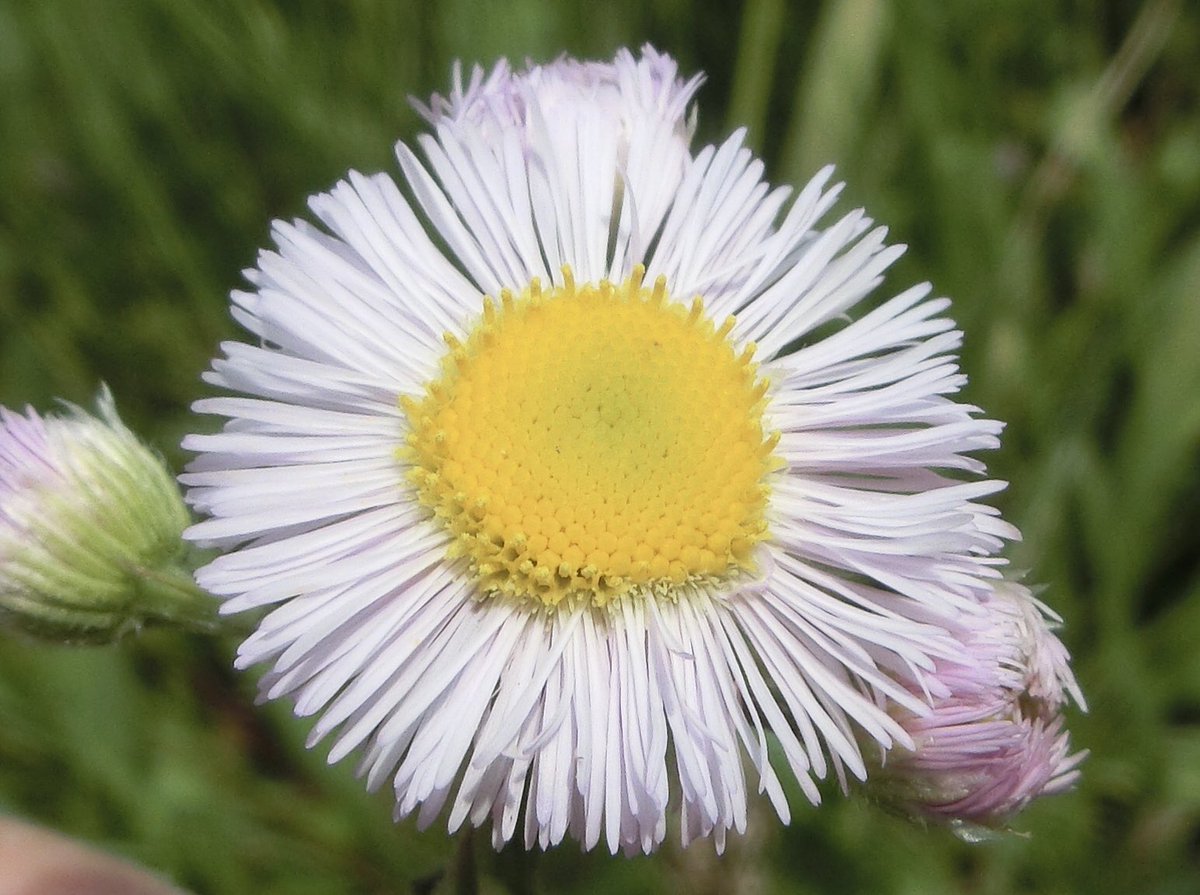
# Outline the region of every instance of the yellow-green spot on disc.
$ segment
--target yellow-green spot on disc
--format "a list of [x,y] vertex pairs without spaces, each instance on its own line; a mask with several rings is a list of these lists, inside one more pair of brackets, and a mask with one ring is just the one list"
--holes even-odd
[[441,372],[421,399],[401,399],[412,430],[402,454],[420,499],[455,537],[455,551],[467,557],[482,591],[555,605],[568,598],[598,605],[635,590],[662,592],[687,581],[720,579],[751,567],[754,545],[766,536],[767,474],[778,465],[772,454],[777,438],[763,433],[766,382],[758,377],[751,346],[736,352],[728,338],[733,318],[718,327],[705,317],[700,299],[687,306],[669,299],[664,279],[644,288],[640,268],[626,282],[576,285],[567,269],[563,285],[544,291],[536,280],[518,296],[503,292],[499,305],[485,298],[483,313],[464,344],[450,337]]

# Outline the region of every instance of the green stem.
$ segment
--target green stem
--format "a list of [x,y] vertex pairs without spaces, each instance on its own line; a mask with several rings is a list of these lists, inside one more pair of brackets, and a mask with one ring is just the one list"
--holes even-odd
[[458,838],[456,859],[455,890],[456,895],[478,895],[479,889],[478,869],[475,857],[474,840],[474,828],[468,825],[463,829]]
[[228,626],[217,614],[218,603],[212,595],[195,584],[191,571],[177,566],[158,569],[139,566],[130,570],[133,577],[136,605],[150,619],[156,622],[185,628],[198,633],[213,634],[227,630]]

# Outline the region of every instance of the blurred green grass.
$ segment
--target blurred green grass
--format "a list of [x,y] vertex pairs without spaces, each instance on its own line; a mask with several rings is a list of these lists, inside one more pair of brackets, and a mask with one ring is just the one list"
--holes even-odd
[[[110,383],[128,420],[177,464],[199,378],[220,339],[235,335],[225,299],[266,239],[270,219],[303,214],[306,195],[329,186],[348,168],[394,170],[391,145],[419,127],[404,98],[446,88],[450,61],[595,56],[649,40],[709,78],[699,97],[701,142],[746,123],[774,181],[800,183],[824,162],[836,161],[851,203],[863,204],[911,249],[888,280],[893,291],[924,278],[955,299],[972,399],[1008,424],[1004,448],[988,460],[1013,485],[997,501],[1026,534],[1013,556],[1069,621],[1065,633],[1093,711],[1071,718],[1077,744],[1092,750],[1079,791],[1035,806],[1018,823],[1032,835],[971,847],[834,796],[818,811],[793,796],[796,818],[786,830],[765,814],[719,864],[700,848],[630,861],[563,848],[538,858],[477,848],[493,891],[520,891],[534,864],[541,891],[848,893],[1188,893],[1200,891],[1200,87],[1200,7],[1180,2],[857,0],[817,3],[753,0],[724,12],[687,0],[601,3],[199,0],[0,0],[0,402],[10,405],[89,401],[101,379]],[[445,833],[391,825],[389,799],[363,795],[348,766],[328,769],[283,706],[252,709],[253,681],[228,670],[232,646],[156,631],[122,647],[78,652],[0,641],[0,807],[101,843],[159,868],[198,893],[423,891],[453,856]]]

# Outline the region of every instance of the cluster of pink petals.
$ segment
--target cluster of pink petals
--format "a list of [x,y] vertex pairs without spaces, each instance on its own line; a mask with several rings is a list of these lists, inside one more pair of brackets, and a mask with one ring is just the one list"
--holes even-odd
[[906,714],[901,721],[915,743],[915,750],[896,749],[887,759],[890,791],[909,810],[928,819],[993,827],[1003,824],[1038,796],[1064,792],[1076,783],[1085,752],[1072,753],[1061,713],[1069,700],[1085,709],[1086,705],[1070,669],[1068,653],[1052,630],[1057,618],[1023,586],[1005,581],[982,606],[982,613],[964,618],[959,630],[963,653],[953,661],[942,660],[925,684],[939,689],[932,697],[933,712],[925,715]]
[[36,412],[29,410],[26,415],[20,415],[0,406],[0,525],[12,525],[19,521],[12,518],[12,508],[8,500],[13,496],[20,493],[32,483],[58,474],[52,461],[44,422]]

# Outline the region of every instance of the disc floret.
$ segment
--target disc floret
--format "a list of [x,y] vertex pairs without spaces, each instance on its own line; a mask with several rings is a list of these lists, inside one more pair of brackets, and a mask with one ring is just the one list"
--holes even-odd
[[668,592],[689,581],[724,578],[753,567],[754,546],[766,536],[767,477],[776,464],[772,453],[779,435],[764,433],[766,381],[758,376],[752,344],[739,349],[731,342],[732,316],[718,326],[706,317],[700,297],[688,305],[670,300],[664,278],[644,287],[640,268],[623,283],[576,284],[568,268],[562,284],[546,291],[536,278],[519,296],[505,290],[498,303],[486,297],[480,318],[464,343],[449,335],[440,376],[428,385],[423,398],[401,400],[412,429],[402,456],[421,501],[454,536],[454,551],[468,557],[481,591],[556,605],[569,597],[600,605],[632,591]]

